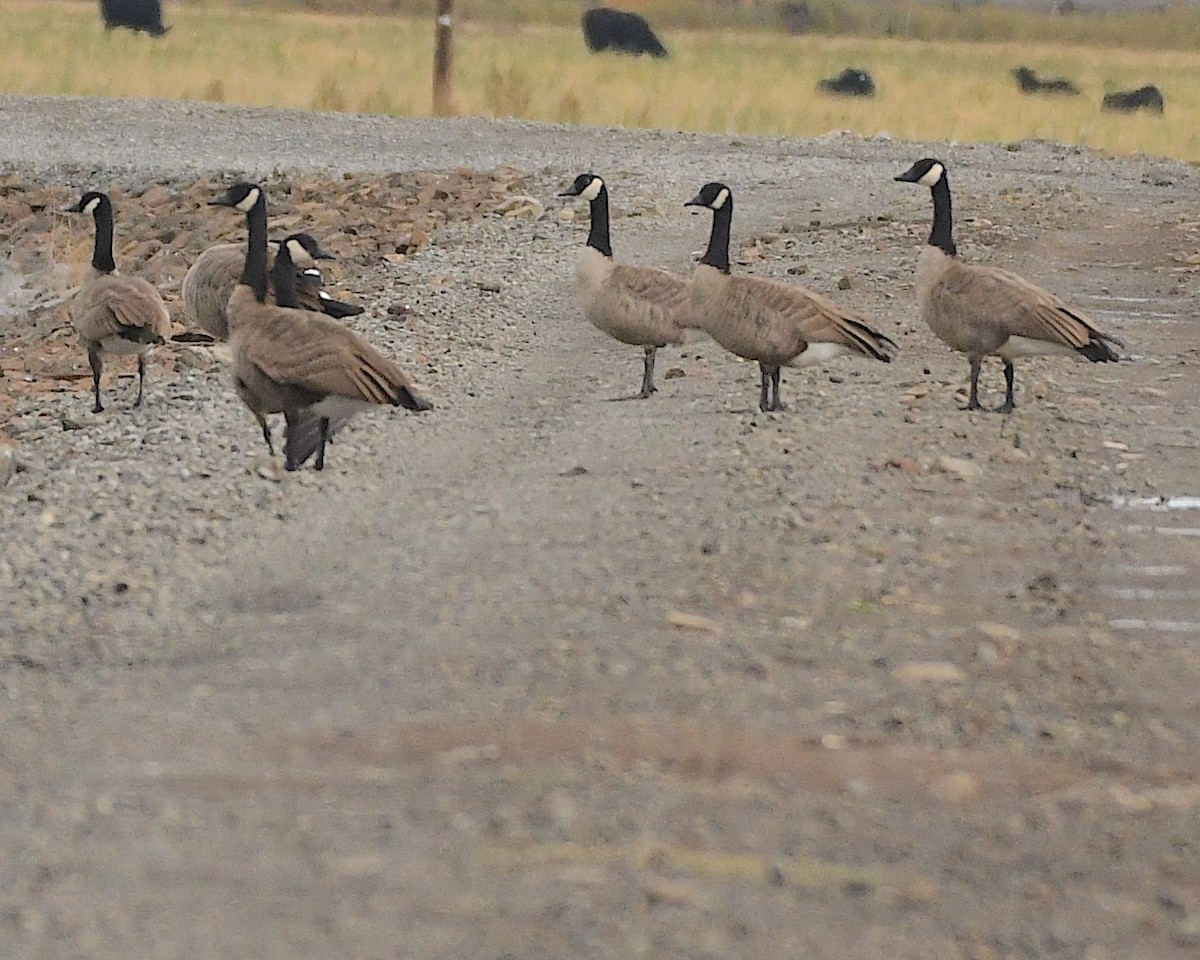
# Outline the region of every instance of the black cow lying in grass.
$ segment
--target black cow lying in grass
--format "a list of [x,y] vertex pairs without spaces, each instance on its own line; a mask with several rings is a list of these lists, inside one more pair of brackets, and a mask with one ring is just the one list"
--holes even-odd
[[582,27],[586,46],[593,52],[608,50],[636,55],[647,54],[659,58],[667,56],[667,51],[644,18],[638,14],[601,7],[596,7],[583,12]]
[[820,80],[817,85],[819,89],[825,92],[836,94],[854,96],[872,96],[876,90],[870,74],[862,70],[848,67],[837,77]]
[[124,27],[132,30],[145,32],[153,36],[161,36],[169,29],[162,24],[161,0],[101,0],[100,5],[105,28],[109,30],[119,27]]
[[1116,92],[1104,95],[1102,102],[1102,109],[1117,111],[1130,112],[1140,109],[1145,109],[1161,113],[1164,109],[1164,100],[1160,91],[1155,85],[1147,85],[1134,90]]
[[1042,93],[1075,95],[1081,92],[1074,84],[1064,78],[1044,79],[1039,78],[1034,70],[1023,66],[1017,68],[1012,71],[1017,80],[1019,88],[1023,93]]

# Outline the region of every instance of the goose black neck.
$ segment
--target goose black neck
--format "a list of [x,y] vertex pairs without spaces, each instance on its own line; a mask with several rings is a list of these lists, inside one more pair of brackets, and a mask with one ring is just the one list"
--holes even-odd
[[732,195],[728,195],[724,203],[718,208],[713,210],[712,228],[707,249],[700,263],[713,267],[726,274],[730,273],[729,249],[733,202]]
[[93,212],[95,227],[95,239],[93,257],[91,263],[94,270],[102,274],[108,274],[114,272],[116,268],[113,256],[113,244],[114,234],[113,213],[111,203],[107,197],[103,197]]
[[275,303],[279,306],[294,308],[299,308],[295,266],[288,249],[287,241],[279,244],[279,249],[276,255],[271,275],[275,296]]
[[606,257],[613,257],[610,240],[609,213],[609,206],[607,188],[602,185],[596,197],[590,201],[590,228],[587,245],[594,248]]
[[931,187],[934,209],[934,215],[931,233],[928,241],[930,245],[937,247],[950,256],[956,255],[956,247],[952,238],[952,219],[951,196],[946,176],[944,175]]
[[253,206],[246,214],[248,233],[247,252],[241,282],[252,290],[256,299],[261,303],[266,303],[268,284],[267,262],[268,258],[267,243],[267,211],[265,195],[260,189],[258,198]]

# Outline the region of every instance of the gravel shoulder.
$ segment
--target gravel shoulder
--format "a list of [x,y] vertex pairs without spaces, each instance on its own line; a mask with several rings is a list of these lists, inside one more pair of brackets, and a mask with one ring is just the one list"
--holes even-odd
[[[228,391],[221,359],[153,367],[145,408],[129,411],[130,379],[110,379],[106,414],[88,415],[87,380],[32,393],[4,366],[0,427],[22,468],[0,490],[0,716],[7,760],[0,768],[0,924],[9,957],[467,957],[1192,958],[1200,946],[1200,667],[1194,511],[1164,509],[1163,497],[1197,494],[1197,173],[1187,165],[1034,142],[1001,146],[706,136],[470,120],[410,121],[184,104],[0,97],[0,169],[9,194],[115,184],[135,210],[149,181],[173,197],[220,176],[283,177],[300,186],[347,175],[366,188],[415,171],[459,184],[465,167],[545,207],[447,218],[411,256],[384,258],[368,234],[338,231],[337,287],[369,307],[354,323],[409,367],[437,405],[429,415],[361,417],[334,445],[326,472],[264,478],[255,425]],[[555,193],[586,168],[609,179],[617,257],[686,271],[709,226],[681,206],[708,179],[734,187],[736,269],[797,280],[862,309],[902,345],[898,361],[784,373],[785,415],[757,412],[757,370],[702,341],[660,354],[660,393],[648,402],[611,403],[637,386],[641,353],[605,339],[579,319],[572,282],[587,215],[565,220]],[[925,154],[948,161],[963,256],[1017,269],[1073,301],[1126,342],[1130,362],[1102,366],[1033,359],[1018,366],[1018,411],[1008,418],[959,411],[967,370],[917,322],[911,275],[930,217],[928,194],[891,178]],[[29,332],[18,306],[45,294],[24,284],[14,243],[0,347]],[[197,235],[144,261],[170,278],[204,245]],[[339,212],[355,224],[373,217],[366,195]],[[985,388],[998,400],[1000,368],[985,368]],[[144,226],[118,211],[118,238]]]

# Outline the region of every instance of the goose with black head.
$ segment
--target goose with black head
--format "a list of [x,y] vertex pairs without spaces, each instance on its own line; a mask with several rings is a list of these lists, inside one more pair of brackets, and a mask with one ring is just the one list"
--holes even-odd
[[1113,362],[1120,358],[1113,346],[1123,346],[1114,336],[1101,332],[1087,315],[1018,275],[1000,268],[962,263],[953,239],[952,200],[945,163],[932,158],[923,158],[894,180],[930,187],[934,211],[931,232],[917,262],[916,290],[922,317],[939,339],[968,357],[970,365],[970,389],[967,410],[983,409],[978,396],[978,383],[983,357],[996,355],[1003,360],[1007,396],[997,412],[1008,413],[1014,409],[1014,358],[1042,354],[1069,355],[1095,362]]
[[735,355],[758,362],[760,369],[760,408],[763,412],[785,410],[780,398],[781,368],[820,364],[840,356],[858,356],[889,363],[897,345],[873,328],[866,318],[805,287],[768,278],[730,275],[729,249],[734,197],[728,185],[716,181],[705,184],[693,199],[684,204],[712,210],[712,225],[707,248],[691,279],[692,312],[690,324],[701,329]]

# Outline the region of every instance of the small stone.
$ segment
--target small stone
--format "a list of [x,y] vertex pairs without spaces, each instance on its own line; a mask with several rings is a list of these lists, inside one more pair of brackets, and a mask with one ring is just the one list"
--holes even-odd
[[576,465],[560,473],[559,476],[566,477],[574,477],[588,475],[589,471],[584,467],[580,465]]
[[1005,462],[1013,464],[1026,463],[1032,459],[1031,454],[1027,451],[1021,448],[1013,447],[1006,447],[999,454],[1000,459]]
[[544,207],[540,201],[530,196],[516,195],[508,197],[496,207],[496,212],[507,218],[523,217],[533,219],[540,217],[544,211]]
[[686,372],[684,369],[677,367],[673,367],[666,370],[663,375],[663,379],[668,380],[682,378],[686,376]]
[[852,287],[852,279],[847,275],[842,275],[837,282],[837,288],[840,290],[850,290]]
[[909,682],[958,683],[967,680],[966,675],[963,670],[953,663],[946,661],[911,661],[900,664],[892,673],[896,679]]
[[828,750],[838,750],[843,749],[846,745],[846,737],[840,734],[828,733],[821,736],[821,743],[824,748]]
[[652,906],[687,906],[695,900],[695,890],[690,886],[682,882],[663,878],[653,878],[646,883],[645,890],[646,902]]
[[808,631],[811,627],[812,621],[810,617],[790,615],[781,617],[777,624],[781,629],[798,632]]
[[254,466],[254,473],[261,478],[276,483],[281,483],[284,476],[284,471],[279,461],[264,454],[256,460]]
[[16,472],[17,464],[14,447],[6,442],[0,441],[0,487],[5,486]]
[[1104,440],[1101,445],[1106,449],[1117,451],[1127,451],[1130,449],[1128,444],[1118,441]]
[[1009,645],[1019,642],[1021,635],[1019,630],[1007,625],[985,621],[976,623],[976,629],[985,636],[994,641]]
[[965,482],[974,482],[983,476],[983,470],[979,465],[965,459],[948,456],[940,456],[934,465],[936,470],[953,476]]
[[671,610],[666,616],[665,620],[669,625],[683,629],[717,633],[721,632],[721,625],[709,618],[699,615],[676,610]]
[[934,795],[945,801],[953,803],[964,803],[975,799],[981,791],[982,785],[979,778],[967,771],[960,770],[949,774],[935,782],[932,788]]
[[891,457],[885,462],[885,466],[894,469],[898,470],[903,473],[916,473],[920,472],[920,465],[915,461],[911,459],[903,457]]

